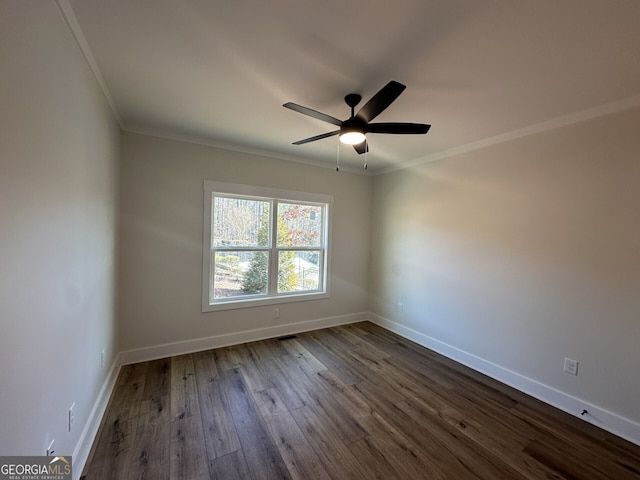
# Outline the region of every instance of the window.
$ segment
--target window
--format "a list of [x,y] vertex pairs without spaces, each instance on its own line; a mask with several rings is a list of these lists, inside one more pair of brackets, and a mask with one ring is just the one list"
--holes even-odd
[[329,221],[332,200],[331,196],[235,184],[204,181],[203,311],[210,311],[328,297]]

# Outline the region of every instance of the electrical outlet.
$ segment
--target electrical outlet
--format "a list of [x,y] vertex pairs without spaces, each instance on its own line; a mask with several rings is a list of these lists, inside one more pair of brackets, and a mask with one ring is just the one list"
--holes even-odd
[[46,456],[52,456],[54,453],[53,444],[54,446],[54,439],[52,439],[46,450]]
[[75,401],[71,406],[68,411],[68,431],[71,432],[72,430],[72,425],[74,424],[75,420],[75,415],[74,413]]
[[104,368],[105,364],[105,353],[104,348],[101,352],[101,368]]
[[280,316],[280,312],[279,308],[274,308],[273,311],[273,318],[279,318]]
[[402,313],[404,308],[404,307],[403,303],[399,302],[397,304],[397,312]]
[[565,357],[564,362],[564,367],[563,371],[572,375],[577,375],[578,373],[578,361]]

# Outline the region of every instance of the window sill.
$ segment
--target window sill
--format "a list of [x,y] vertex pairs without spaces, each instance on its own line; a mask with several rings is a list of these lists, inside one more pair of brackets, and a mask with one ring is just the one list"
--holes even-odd
[[235,300],[222,301],[214,304],[206,304],[202,306],[202,312],[205,313],[219,311],[265,306],[290,303],[324,299],[331,297],[328,292],[315,292],[313,293],[291,294],[287,295],[249,299],[246,298]]

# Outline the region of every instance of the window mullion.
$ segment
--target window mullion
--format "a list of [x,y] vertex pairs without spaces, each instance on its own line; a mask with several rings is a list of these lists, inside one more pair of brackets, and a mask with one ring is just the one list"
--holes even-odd
[[244,252],[265,251],[269,251],[270,249],[269,247],[257,246],[246,247],[242,246],[224,246],[222,247],[211,247],[211,252],[222,252],[235,251]]
[[269,246],[270,247],[269,254],[269,272],[268,295],[276,295],[278,286],[278,258],[277,249],[278,207],[278,200],[271,200],[271,212],[270,233],[269,237],[270,241]]
[[[203,274],[203,312],[303,300],[314,298],[328,298],[329,241],[330,227],[328,217],[333,199],[329,196],[287,191],[260,187],[205,181],[204,211]],[[263,214],[269,208],[268,221]],[[264,238],[266,226],[269,238]],[[278,244],[279,233],[282,244]]]

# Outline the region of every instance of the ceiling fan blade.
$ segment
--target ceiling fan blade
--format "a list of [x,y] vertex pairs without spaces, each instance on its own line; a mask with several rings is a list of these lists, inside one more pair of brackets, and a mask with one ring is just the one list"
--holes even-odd
[[358,154],[362,154],[369,151],[368,143],[366,140],[358,144],[354,144],[353,146],[356,151]]
[[292,143],[295,145],[299,145],[304,144],[325,138],[329,137],[334,136],[340,133],[340,130],[335,130],[337,131],[334,131],[308,138],[294,142]]
[[367,133],[401,134],[426,134],[432,125],[425,124],[411,123],[395,122],[389,123],[378,123],[368,124],[366,128]]
[[306,107],[290,102],[283,104],[283,107],[290,109],[297,112],[317,119],[326,122],[339,126],[342,126],[342,121],[336,118]]
[[404,90],[406,86],[395,81],[391,81],[375,94],[359,111],[356,116],[368,123],[372,120],[388,107]]

